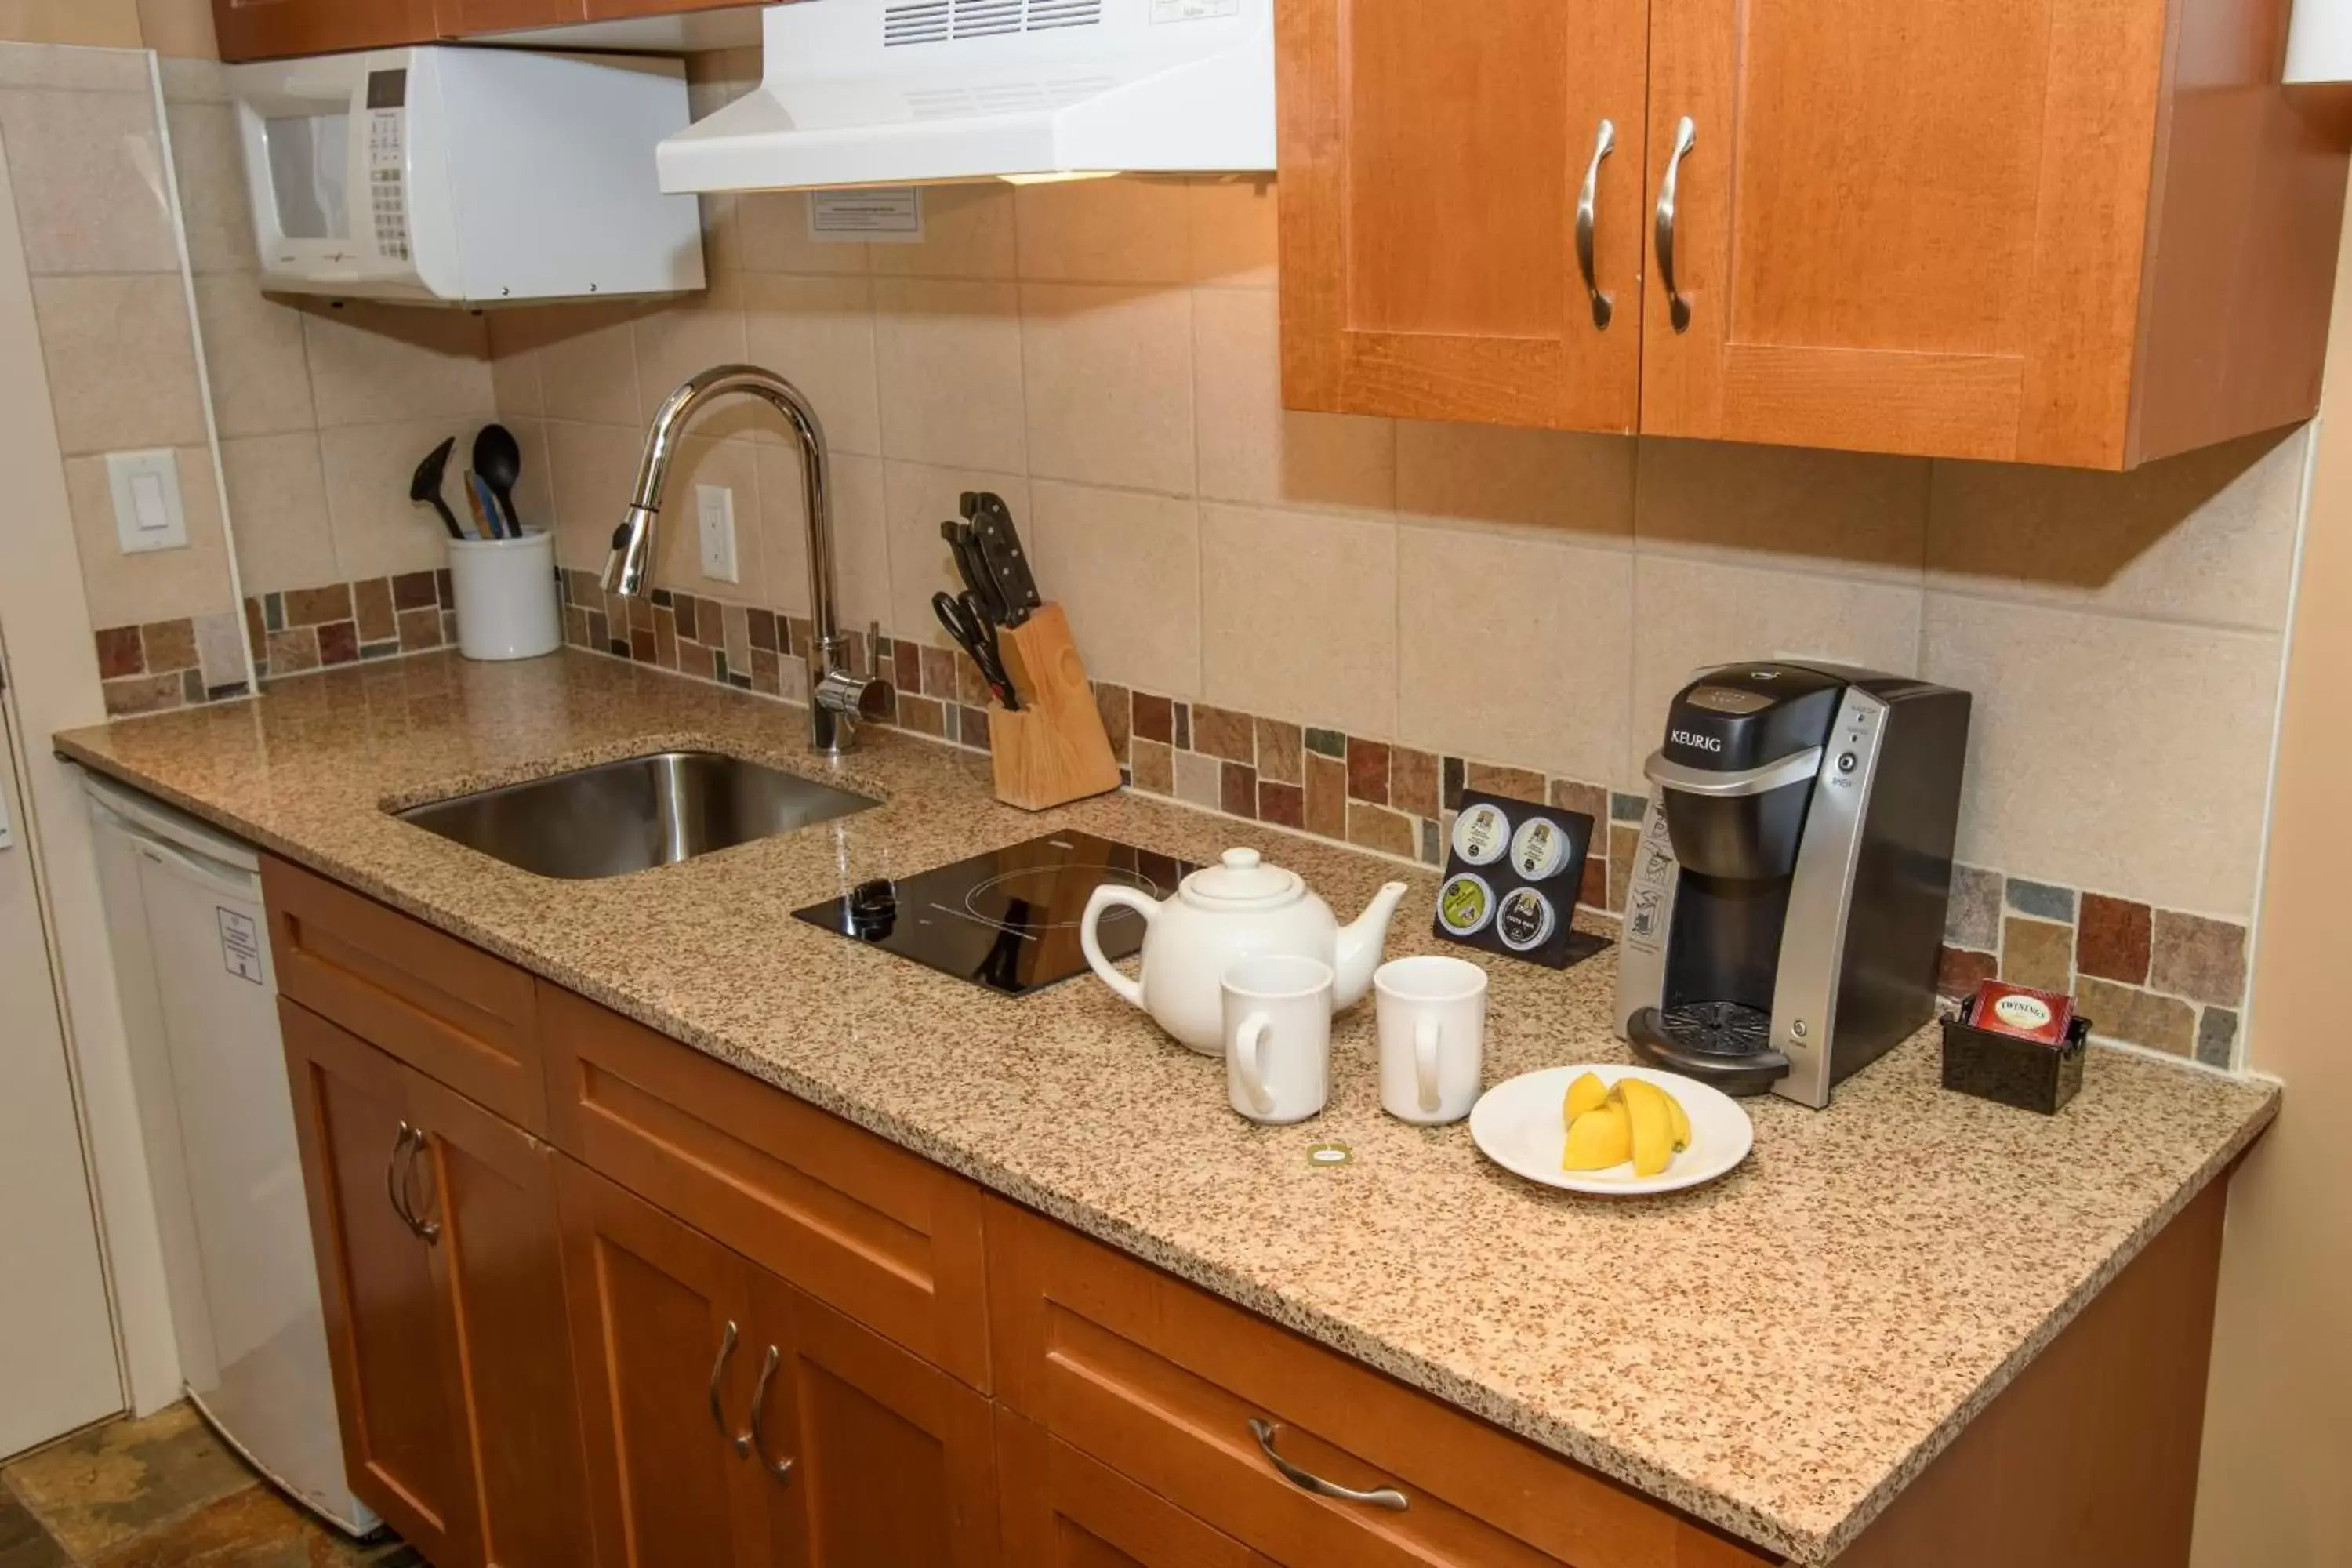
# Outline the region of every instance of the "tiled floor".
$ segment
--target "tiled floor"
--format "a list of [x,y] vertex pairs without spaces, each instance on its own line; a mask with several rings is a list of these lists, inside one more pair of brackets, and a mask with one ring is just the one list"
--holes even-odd
[[360,1546],[292,1506],[254,1475],[184,1403],[141,1421],[114,1421],[0,1468],[0,1568],[423,1568],[422,1559],[391,1536]]

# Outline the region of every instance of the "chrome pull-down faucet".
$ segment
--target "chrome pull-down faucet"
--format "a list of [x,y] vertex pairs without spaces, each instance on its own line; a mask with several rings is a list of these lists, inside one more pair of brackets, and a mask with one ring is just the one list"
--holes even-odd
[[606,591],[636,597],[649,591],[660,502],[679,431],[706,405],[736,393],[761,398],[776,408],[794,429],[802,461],[813,639],[807,653],[811,743],[820,753],[839,754],[855,747],[855,722],[880,693],[879,683],[851,674],[843,664],[846,640],[839,630],[829,498],[829,466],[821,422],[805,395],[782,377],[761,367],[730,363],[703,371],[679,386],[663,402],[650,426],[631,503],[614,534],[601,582]]

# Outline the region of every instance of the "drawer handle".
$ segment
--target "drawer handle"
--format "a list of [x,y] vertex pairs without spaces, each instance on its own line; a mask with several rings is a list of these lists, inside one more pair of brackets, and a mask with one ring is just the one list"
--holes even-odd
[[720,1345],[710,1375],[708,1396],[709,1409],[712,1423],[720,1436],[732,1446],[739,1457],[748,1453],[751,1445],[750,1434],[737,1435],[730,1431],[723,1410],[722,1387],[724,1373],[738,1342],[738,1325],[731,1320],[725,1324]]
[[750,1411],[750,1439],[759,1459],[778,1482],[788,1483],[795,1463],[790,1458],[778,1462],[767,1451],[761,1433],[765,1402],[770,1385],[780,1364],[780,1352],[773,1344],[768,1347],[762,1370],[756,1383]]
[[1671,328],[1677,333],[1686,331],[1692,318],[1688,299],[1677,290],[1675,273],[1675,247],[1679,165],[1696,142],[1695,121],[1685,115],[1678,121],[1674,144],[1664,174],[1654,216],[1654,236],[1661,281],[1669,299]]
[[1597,186],[1601,163],[1614,148],[1614,123],[1606,117],[1600,121],[1594,150],[1582,183],[1576,211],[1575,238],[1580,267],[1590,300],[1592,320],[1596,330],[1604,330],[1610,325],[1613,311],[1612,295],[1597,287],[1595,253]]
[[1285,1458],[1275,1447],[1276,1426],[1253,1416],[1247,1424],[1266,1458],[1284,1478],[1303,1490],[1336,1500],[1370,1504],[1393,1511],[1405,1511],[1409,1501],[1402,1492],[1387,1487],[1365,1491],[1348,1488],[1324,1479]]
[[425,1151],[427,1142],[426,1134],[421,1130],[402,1122],[403,1135],[409,1147],[408,1158],[401,1168],[401,1210],[415,1235],[429,1245],[436,1243],[443,1228],[439,1219],[428,1220],[421,1218],[412,1192],[416,1164],[416,1156]]

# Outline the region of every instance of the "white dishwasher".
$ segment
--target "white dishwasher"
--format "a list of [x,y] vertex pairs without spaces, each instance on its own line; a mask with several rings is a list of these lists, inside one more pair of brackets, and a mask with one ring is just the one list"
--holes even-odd
[[354,1535],[375,1530],[379,1518],[353,1496],[347,1483],[279,1026],[257,857],[244,843],[130,789],[85,773],[134,1081],[163,1246],[175,1338],[188,1395],[223,1437],[290,1496]]

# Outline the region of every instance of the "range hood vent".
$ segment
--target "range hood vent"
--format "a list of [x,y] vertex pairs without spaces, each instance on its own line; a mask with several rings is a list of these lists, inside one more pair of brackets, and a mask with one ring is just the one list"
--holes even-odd
[[664,191],[683,192],[873,185],[1099,173],[1262,172],[1274,168],[1272,0],[803,0],[762,14],[764,78],[757,90],[659,144],[656,161]]

